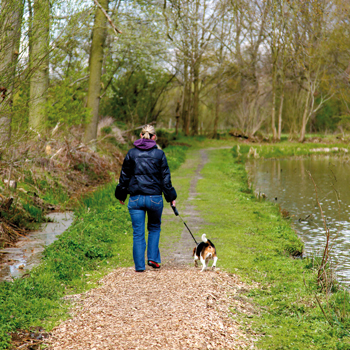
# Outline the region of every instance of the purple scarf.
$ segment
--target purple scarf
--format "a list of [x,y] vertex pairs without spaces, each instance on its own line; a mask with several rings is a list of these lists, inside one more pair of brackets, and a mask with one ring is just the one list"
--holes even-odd
[[142,138],[140,139],[139,139],[134,142],[134,146],[138,148],[139,149],[144,150],[148,150],[156,146],[156,142],[155,141],[151,139],[146,139]]

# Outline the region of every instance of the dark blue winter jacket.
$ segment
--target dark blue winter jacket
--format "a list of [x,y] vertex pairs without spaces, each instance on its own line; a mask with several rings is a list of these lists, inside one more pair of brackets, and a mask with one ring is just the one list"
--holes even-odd
[[171,176],[166,157],[163,151],[157,148],[155,141],[148,139],[141,139],[134,142],[135,147],[128,152],[124,160],[120,176],[119,183],[116,188],[115,195],[116,198],[124,202],[128,194],[131,196],[140,195],[160,195],[163,193],[167,202],[171,202],[177,198],[177,194],[171,182]]

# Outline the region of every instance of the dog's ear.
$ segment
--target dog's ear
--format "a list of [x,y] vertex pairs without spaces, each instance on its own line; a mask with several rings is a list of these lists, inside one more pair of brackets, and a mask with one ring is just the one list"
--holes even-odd
[[195,255],[196,251],[196,246],[193,250],[193,257]]

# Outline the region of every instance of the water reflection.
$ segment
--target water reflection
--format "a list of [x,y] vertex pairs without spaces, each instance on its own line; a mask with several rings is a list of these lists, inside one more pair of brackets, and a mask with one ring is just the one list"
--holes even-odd
[[72,223],[74,219],[73,213],[69,212],[64,213],[53,213],[46,215],[54,221],[49,223],[45,224],[41,231],[32,232],[18,241],[14,247],[6,248],[0,250],[0,254],[2,254],[2,260],[0,264],[0,280],[11,280],[22,275],[35,266],[39,264],[41,258],[41,254],[47,245],[51,244],[58,238],[57,236],[64,232]]
[[332,261],[335,266],[338,279],[350,286],[350,214],[350,165],[348,157],[314,156],[306,159],[272,159],[266,160],[260,159],[250,161],[246,166],[255,191],[265,193],[268,199],[279,204],[284,209],[289,211],[298,233],[305,242],[305,254],[311,254],[323,248],[325,241],[325,229],[317,203],[313,184],[306,171],[310,171],[317,185],[319,199],[331,233],[332,241]]

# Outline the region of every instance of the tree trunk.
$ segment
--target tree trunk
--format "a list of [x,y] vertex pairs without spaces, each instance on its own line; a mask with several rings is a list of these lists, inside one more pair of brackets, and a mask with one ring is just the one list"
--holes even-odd
[[175,116],[176,120],[175,130],[176,128],[176,137],[178,134],[178,130],[180,115],[180,100],[177,101]]
[[[271,121],[271,125],[273,136],[273,140],[276,140],[277,138],[277,134],[275,122],[276,99],[276,68],[277,70],[276,64],[277,58],[276,60],[275,53],[273,53],[274,61],[273,59],[272,76],[272,102]],[[275,51],[273,50],[272,50],[273,52]]]
[[187,58],[184,58],[184,83],[183,87],[182,104],[182,108],[181,112],[183,127],[183,131],[188,137],[188,134],[186,132],[187,121],[188,115],[188,67]]
[[280,101],[280,102],[278,118],[278,135],[277,137],[279,142],[281,140],[281,136],[282,122],[282,115],[284,99],[284,91],[283,89],[281,94]]
[[49,83],[49,44],[50,39],[49,35],[50,25],[50,4],[49,0],[34,0],[34,4],[33,8],[34,12],[31,31],[32,37],[30,40],[32,46],[30,52],[31,56],[30,58],[31,68],[33,71],[30,81],[29,121],[29,126],[38,131],[45,129],[46,117],[46,112],[47,94]]
[[193,97],[192,108],[193,108],[191,116],[192,116],[191,125],[191,135],[198,135],[199,101],[199,68],[200,64],[199,51],[199,37],[198,39],[199,34],[198,25],[197,21],[199,20],[199,9],[200,1],[196,0],[195,5],[195,11],[196,18],[193,22],[192,44],[193,52],[193,57],[191,54],[191,69],[192,67],[191,76],[192,76],[191,85],[193,81]]
[[186,136],[189,136],[190,132],[190,129],[191,119],[193,116],[193,95],[192,91],[193,79],[194,74],[193,73],[193,64],[191,64],[190,71],[190,78],[188,84],[188,108],[186,124]]
[[273,136],[273,140],[276,140],[277,136],[276,128],[275,123],[275,111],[276,97],[276,93],[275,89],[273,89],[272,96],[272,108],[271,121],[271,125]]
[[302,120],[302,124],[300,134],[299,142],[304,142],[305,138],[306,128],[308,120],[309,102],[311,92],[310,89],[307,93],[307,97],[306,99],[304,111]]
[[19,0],[4,0],[1,2],[0,29],[0,145],[4,144],[10,141],[11,137],[12,105],[13,93],[16,69],[18,54],[19,56],[19,50],[21,31],[21,25],[23,13],[23,1]]
[[31,73],[32,69],[32,65],[31,61],[33,54],[32,56],[33,40],[33,8],[32,1],[30,0],[27,1],[28,11],[28,69]]
[[[97,138],[97,130],[99,115],[99,107],[101,87],[101,76],[103,57],[103,51],[107,33],[106,28],[106,18],[102,11],[97,7],[95,17],[94,26],[92,34],[92,42],[90,51],[89,70],[90,73],[89,78],[87,102],[87,108],[91,108],[91,120],[86,128],[84,138],[85,143]],[[107,12],[109,0],[100,0],[99,3]]]
[[216,103],[214,125],[213,138],[216,138],[217,134],[217,130],[219,117],[220,101],[220,85],[219,83],[216,89]]
[[199,115],[199,64],[196,62],[194,66],[193,75],[193,86],[194,90],[193,95],[193,107],[192,126],[191,131],[192,135],[197,135],[198,133],[198,125],[199,119],[198,121]]
[[278,51],[279,53],[278,45],[278,41],[276,36],[277,18],[277,12],[276,3],[274,0],[265,4],[266,7],[265,10],[269,7],[272,12],[271,14],[272,16],[271,20],[272,30],[271,46],[272,68],[272,102],[271,125],[273,136],[273,140],[276,141],[277,139],[276,122],[275,118],[276,112],[276,89],[277,73]]

